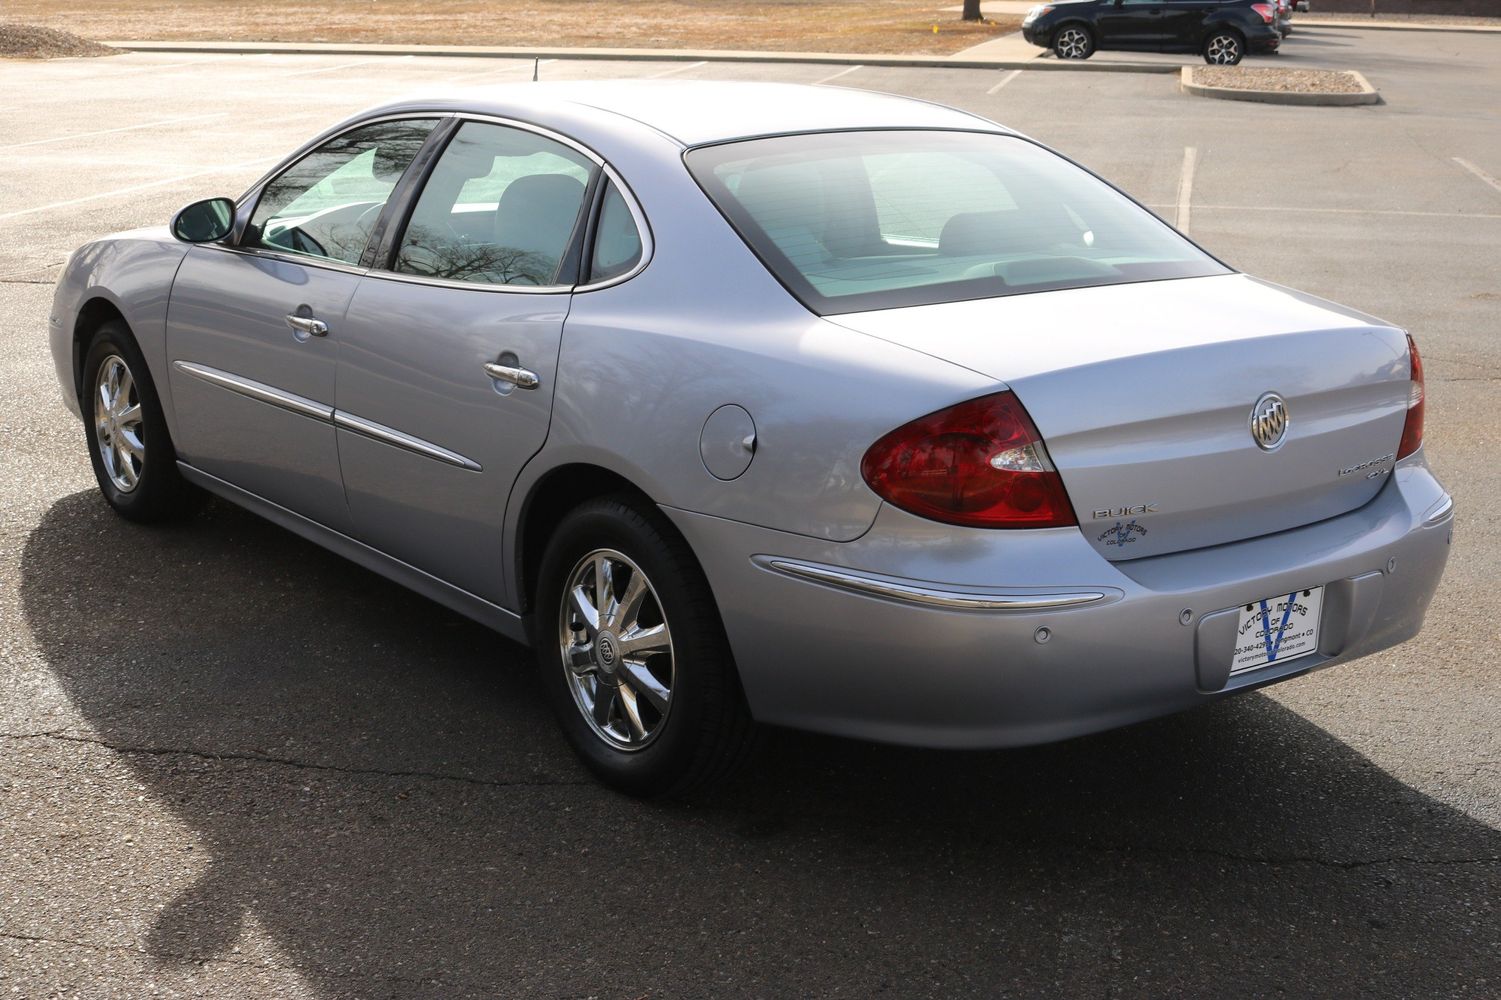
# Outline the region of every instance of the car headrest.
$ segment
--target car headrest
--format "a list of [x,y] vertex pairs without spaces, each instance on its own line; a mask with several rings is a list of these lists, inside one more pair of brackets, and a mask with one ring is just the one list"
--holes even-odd
[[506,187],[499,200],[495,215],[495,242],[500,246],[534,255],[555,270],[573,231],[584,196],[584,184],[575,178],[560,174],[537,174],[516,179]]

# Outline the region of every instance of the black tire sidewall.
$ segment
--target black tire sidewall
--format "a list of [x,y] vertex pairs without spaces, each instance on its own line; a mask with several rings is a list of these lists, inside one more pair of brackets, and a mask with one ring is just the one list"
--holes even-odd
[[[707,584],[686,546],[656,521],[659,516],[627,501],[613,498],[588,502],[564,518],[547,545],[540,570],[533,628],[542,683],[567,738],[587,766],[610,785],[631,794],[649,796],[670,792],[688,773],[698,757],[707,727],[713,725],[723,696],[739,697],[724,636]],[[675,667],[671,706],[659,735],[642,750],[623,751],[607,745],[586,722],[569,688],[556,634],[566,578],[583,555],[600,548],[615,549],[636,563],[648,577],[671,629]]]
[[[79,396],[90,459],[100,488],[110,506],[127,518],[143,521],[157,520],[181,511],[183,485],[175,465],[176,457],[149,367],[130,333],[120,322],[107,322],[94,334],[84,358]],[[139,480],[134,490],[123,492],[114,485],[105,469],[94,424],[95,384],[97,373],[104,360],[113,354],[121,357],[129,368],[142,414],[142,435],[145,455]]]

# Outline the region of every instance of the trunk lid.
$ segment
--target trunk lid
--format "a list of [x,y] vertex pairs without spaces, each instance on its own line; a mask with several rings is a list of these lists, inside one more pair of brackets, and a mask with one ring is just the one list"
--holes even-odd
[[[1076,289],[829,317],[840,325],[951,361],[1005,383],[1028,409],[1063,480],[1086,538],[1108,560],[1126,560],[1242,540],[1337,516],[1369,502],[1390,475],[1405,419],[1409,376],[1405,332],[1371,317],[1243,275],[1221,276]],[[1285,402],[1286,426],[1279,446],[1268,451],[1252,436],[1253,408],[1270,392]]]

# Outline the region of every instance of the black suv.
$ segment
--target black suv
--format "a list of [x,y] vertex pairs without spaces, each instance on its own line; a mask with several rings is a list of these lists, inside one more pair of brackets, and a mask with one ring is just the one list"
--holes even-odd
[[1275,52],[1282,39],[1276,25],[1276,1],[1252,2],[1248,0],[1067,0],[1032,7],[1021,27],[1026,41],[1051,50],[1061,59],[1085,59],[1100,49],[1201,53],[1209,64],[1236,65],[1245,53]]

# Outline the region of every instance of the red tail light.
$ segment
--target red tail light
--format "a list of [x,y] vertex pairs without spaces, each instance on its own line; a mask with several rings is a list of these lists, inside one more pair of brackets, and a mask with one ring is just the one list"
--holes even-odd
[[1266,3],[1256,3],[1251,5],[1251,9],[1255,11],[1262,17],[1265,24],[1272,24],[1275,16],[1275,5]]
[[1417,451],[1422,443],[1424,431],[1425,385],[1422,364],[1418,349],[1410,333],[1407,338],[1411,365],[1410,384],[1407,413],[1402,435],[1397,454],[1399,460]]
[[1040,435],[1014,393],[1007,391],[965,402],[920,418],[886,434],[868,449],[861,464],[864,479],[881,498],[904,510],[939,522],[974,527],[1009,528],[1072,526],[1077,523],[1059,474],[1051,465]]

